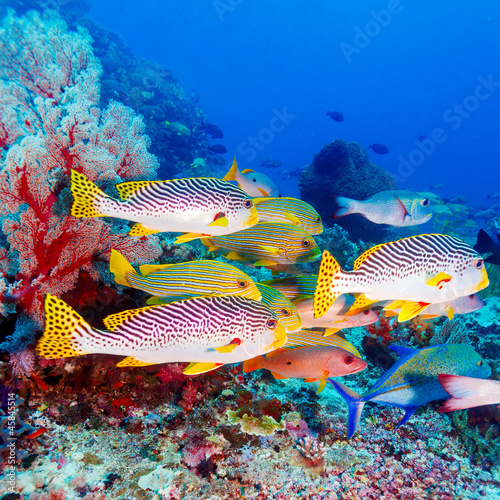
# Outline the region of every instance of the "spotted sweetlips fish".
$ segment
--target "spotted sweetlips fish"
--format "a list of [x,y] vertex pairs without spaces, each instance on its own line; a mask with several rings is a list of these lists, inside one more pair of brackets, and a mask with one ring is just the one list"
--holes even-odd
[[197,297],[163,305],[148,306],[111,315],[102,320],[107,331],[94,329],[67,304],[55,296],[48,294],[45,300],[45,330],[37,346],[37,351],[40,356],[51,359],[97,353],[127,356],[116,365],[120,367],[137,366],[176,362],[192,362],[184,372],[190,375],[209,371],[227,363],[237,363],[268,352],[280,347],[286,342],[286,333],[273,310],[263,303],[240,296],[209,296]]
[[234,184],[215,178],[188,178],[159,181],[136,181],[120,183],[116,185],[120,200],[108,196],[82,174],[72,169],[71,174],[71,190],[74,200],[70,213],[76,217],[114,217],[136,222],[129,233],[133,236],[141,236],[161,232],[179,232],[186,233],[175,241],[180,243],[204,236],[229,234],[255,225],[258,221],[258,214],[250,196]]
[[398,321],[404,321],[422,313],[432,303],[441,303],[474,293],[488,286],[489,282],[483,259],[474,249],[457,238],[440,234],[424,234],[378,245],[364,252],[354,263],[353,271],[345,272],[328,251],[324,251],[319,271],[314,299],[315,316],[320,317],[325,314],[338,296],[347,293],[359,294],[347,314],[355,314],[368,308],[377,301],[386,300],[398,301],[401,310],[398,317]]
[[420,349],[398,346],[389,347],[402,357],[372,386],[369,391],[362,396],[332,378],[327,380],[347,402],[349,411],[348,432],[348,438],[352,437],[357,428],[360,416],[365,403],[370,401],[397,407],[404,409],[406,413],[398,425],[404,425],[419,407],[435,400],[448,398],[448,394],[441,386],[438,380],[438,375],[444,373],[474,377],[482,379],[489,377],[491,373],[490,367],[474,349],[468,345],[444,344]]

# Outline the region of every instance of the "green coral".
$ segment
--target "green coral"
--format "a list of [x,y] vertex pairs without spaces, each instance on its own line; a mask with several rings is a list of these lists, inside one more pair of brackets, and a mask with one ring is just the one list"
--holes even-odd
[[290,422],[297,423],[300,418],[300,413],[293,412],[283,415],[280,422],[278,422],[272,417],[267,415],[257,418],[248,414],[244,414],[241,418],[237,416],[239,410],[235,411],[229,410],[226,413],[230,425],[235,425],[240,424],[242,431],[248,434],[262,436],[271,435],[278,431],[283,431],[286,427],[286,422]]

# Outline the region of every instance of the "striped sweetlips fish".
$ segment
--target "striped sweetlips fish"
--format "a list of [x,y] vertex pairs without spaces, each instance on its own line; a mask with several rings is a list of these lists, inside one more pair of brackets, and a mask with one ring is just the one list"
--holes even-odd
[[164,305],[148,306],[111,315],[103,320],[106,331],[94,329],[68,305],[57,297],[49,294],[45,300],[45,330],[37,346],[37,351],[40,356],[51,359],[97,353],[127,356],[116,365],[120,367],[139,366],[176,362],[192,362],[183,373],[196,374],[212,370],[226,363],[237,363],[271,351],[280,347],[286,342],[286,332],[273,311],[265,304],[248,298],[236,296],[205,296],[182,300]]
[[323,232],[323,227],[320,215],[312,206],[303,200],[289,197],[279,197],[271,198],[254,198],[253,201],[257,209],[259,216],[259,221],[264,222],[280,222],[292,224],[303,229],[313,236]]
[[203,295],[238,295],[257,300],[261,300],[261,295],[252,279],[246,274],[230,264],[212,260],[189,261],[175,264],[159,265],[143,265],[139,267],[140,273],[136,271],[128,261],[117,251],[112,248],[110,260],[110,272],[114,274],[116,283],[125,286],[139,289],[154,296],[146,302],[150,304],[160,304],[179,299]]
[[114,217],[136,222],[129,233],[133,236],[139,236],[162,232],[178,232],[187,233],[177,238],[176,243],[183,243],[203,236],[224,235],[253,226],[258,222],[258,214],[251,198],[240,188],[232,183],[215,178],[187,178],[159,181],[137,181],[120,183],[116,185],[120,200],[107,195],[79,172],[71,170],[71,190],[74,200],[70,213],[76,217]]
[[284,327],[287,334],[300,331],[302,326],[302,321],[294,304],[287,298],[277,290],[262,283],[256,283],[257,288],[261,294],[261,301],[269,306],[269,308],[275,312],[280,322]]
[[432,303],[440,303],[460,297],[472,294],[486,287],[489,283],[483,260],[479,254],[471,247],[457,238],[440,234],[424,234],[378,245],[364,252],[355,262],[351,272],[344,272],[329,252],[325,251],[320,267],[314,299],[314,309],[316,318],[323,316],[339,295],[346,293],[355,293],[359,294],[351,308],[347,314],[354,314],[366,309],[377,301],[386,300],[398,301],[398,305],[402,304],[397,320],[405,321],[423,312]]
[[311,235],[302,229],[292,225],[283,223],[261,222],[250,228],[225,236],[216,236],[201,240],[211,251],[219,251],[228,259],[241,261],[244,265],[247,261],[253,262],[253,266],[264,266],[272,269],[282,264],[288,265],[315,261],[321,258],[320,250]]

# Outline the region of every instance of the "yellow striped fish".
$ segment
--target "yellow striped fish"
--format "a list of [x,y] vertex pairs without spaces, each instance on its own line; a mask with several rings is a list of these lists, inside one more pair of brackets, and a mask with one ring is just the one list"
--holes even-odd
[[342,337],[334,334],[330,336],[325,337],[322,331],[308,329],[304,329],[298,332],[287,333],[287,340],[283,348],[291,349],[304,346],[319,346],[340,347],[350,352],[359,357],[361,357],[361,355],[354,345]]
[[192,375],[212,370],[226,363],[237,363],[274,350],[282,346],[286,340],[286,332],[273,311],[265,304],[248,298],[236,296],[204,296],[179,301],[164,305],[148,306],[111,315],[103,320],[106,331],[94,329],[68,305],[57,297],[49,294],[45,300],[45,330],[37,346],[37,351],[40,356],[51,359],[97,353],[127,356],[116,365],[120,367],[139,366],[176,362],[192,362],[183,373]]
[[277,290],[262,283],[256,283],[256,286],[261,294],[261,300],[271,309],[276,313],[280,322],[284,327],[287,333],[287,334],[300,331],[302,324],[301,319],[294,304]]
[[348,314],[353,314],[366,309],[372,304],[381,300],[396,300],[401,309],[397,320],[404,321],[422,313],[432,303],[440,303],[460,297],[472,294],[486,287],[489,283],[483,260],[479,254],[471,247],[457,238],[440,234],[425,234],[378,245],[364,252],[354,263],[353,271],[346,273],[328,252],[324,252],[318,277],[314,300],[315,317],[321,317],[329,309],[337,297],[345,293],[359,293]]
[[259,216],[259,221],[264,222],[280,222],[292,224],[303,229],[313,236],[323,232],[323,227],[320,215],[311,205],[302,200],[288,197],[278,197],[276,198],[254,198],[253,201],[257,209]]
[[289,276],[282,278],[264,281],[264,283],[278,290],[292,301],[303,298],[309,298],[314,296],[317,280],[317,275],[312,275],[308,276]]
[[[149,300],[147,304],[155,304],[169,302],[176,298],[186,298],[203,295],[238,295],[257,300],[261,300],[261,295],[254,282],[249,276],[237,268],[229,264],[211,260],[190,261],[176,264],[162,265],[141,265],[139,274],[119,252],[113,249],[110,258],[110,272],[114,274],[115,280],[118,284],[142,290],[154,296],[154,298]],[[161,301],[166,297],[170,298],[166,301]]]
[[212,251],[220,251],[227,259],[241,260],[244,265],[249,261],[255,266],[262,266],[273,269],[283,265],[291,265],[315,261],[321,258],[321,253],[314,239],[305,230],[289,224],[279,223],[262,222],[252,227],[230,235],[207,238],[200,240]]
[[129,233],[133,236],[141,236],[161,232],[179,232],[188,233],[176,239],[177,244],[204,236],[229,234],[255,225],[258,221],[258,214],[251,198],[243,190],[229,182],[214,178],[190,178],[161,181],[144,181],[126,182],[115,185],[121,200],[108,196],[82,174],[72,169],[71,174],[71,190],[74,200],[70,213],[76,217],[114,217],[136,222]]

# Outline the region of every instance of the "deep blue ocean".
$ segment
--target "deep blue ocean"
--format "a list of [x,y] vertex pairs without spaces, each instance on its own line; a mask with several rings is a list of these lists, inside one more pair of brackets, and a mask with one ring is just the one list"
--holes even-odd
[[[399,187],[424,190],[435,184],[443,184],[442,196],[466,195],[474,203],[484,206],[486,194],[500,191],[498,140],[500,132],[500,71],[497,64],[500,53],[500,4],[494,1],[475,2],[386,0],[359,3],[318,0],[309,4],[299,1],[232,0],[179,2],[146,0],[139,2],[111,0],[95,3],[89,15],[100,24],[120,34],[139,56],[155,60],[171,70],[184,88],[196,90],[209,121],[223,128],[227,163],[235,153],[242,168],[260,168],[262,159],[278,159],[287,170],[308,164],[323,145],[338,138],[357,142],[366,149],[372,142],[388,145],[389,153],[381,157],[369,150],[370,159],[397,176]],[[277,180],[284,194],[297,195],[296,178],[288,182],[274,170],[266,169],[266,173]],[[270,125],[277,111],[288,115],[283,127],[279,123],[272,134],[261,131]],[[339,124],[325,114],[327,110],[343,112],[345,120]],[[424,144],[416,141],[419,136],[428,136]]]

